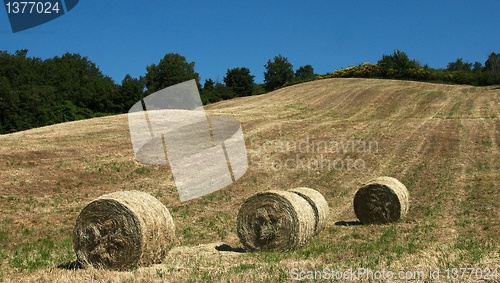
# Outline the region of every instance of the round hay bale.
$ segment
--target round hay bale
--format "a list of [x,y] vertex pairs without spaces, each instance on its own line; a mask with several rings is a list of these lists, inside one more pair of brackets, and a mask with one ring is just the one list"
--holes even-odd
[[313,189],[305,187],[301,187],[288,190],[297,194],[306,200],[312,207],[314,211],[315,215],[315,230],[314,235],[318,234],[326,225],[329,213],[329,207],[327,202],[323,195],[319,192]]
[[315,216],[313,208],[305,199],[294,193],[285,191],[271,191],[258,193],[248,198],[240,207],[237,219],[237,232],[240,240],[247,250],[252,251],[284,251],[293,249],[302,246],[314,235],[315,223]]
[[354,206],[355,214],[362,223],[371,224],[381,224],[395,222],[403,218],[407,213],[409,205],[409,194],[405,186],[395,178],[383,176],[371,180],[359,188],[354,197]]
[[161,262],[173,244],[175,233],[173,220],[167,208],[158,200],[145,192],[133,191],[121,191],[101,196],[84,207],[77,219],[73,234],[73,246],[78,260],[85,266],[117,270],[124,270]]

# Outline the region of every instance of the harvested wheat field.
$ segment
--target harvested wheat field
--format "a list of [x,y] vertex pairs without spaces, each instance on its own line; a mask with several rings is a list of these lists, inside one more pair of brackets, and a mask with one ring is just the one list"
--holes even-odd
[[[231,116],[242,122],[250,165],[244,176],[226,188],[200,198],[181,203],[169,167],[164,165],[143,165],[135,161],[126,116],[122,115],[61,124],[0,136],[0,281],[9,282],[282,282],[305,277],[315,271],[341,272],[361,268],[373,270],[406,271],[424,277],[412,282],[429,282],[429,272],[440,270],[439,281],[446,281],[446,268],[465,268],[500,270],[500,89],[403,81],[360,79],[328,79],[291,86],[263,95],[239,98],[210,105],[206,109],[210,116]],[[79,213],[88,203],[104,194],[131,190],[147,192],[162,202],[169,211],[175,224],[175,240],[163,263],[125,271],[113,271],[78,268],[72,245],[72,232]],[[301,247],[284,252],[242,252],[236,229],[238,209],[244,200],[258,192],[270,190],[286,190],[299,187],[308,187],[319,191],[325,198],[331,210],[322,231]],[[392,176],[406,185],[410,196],[409,211],[399,222],[382,225],[358,225],[352,201],[357,189],[365,182],[379,176]],[[473,277],[459,281],[476,281]]]

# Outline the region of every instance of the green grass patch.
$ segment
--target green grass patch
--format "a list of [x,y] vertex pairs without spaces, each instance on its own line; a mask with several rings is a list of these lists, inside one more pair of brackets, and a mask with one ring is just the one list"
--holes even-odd
[[56,164],[56,168],[60,169],[61,168],[67,168],[71,166],[71,164],[63,162],[59,162]]
[[74,260],[74,256],[72,246],[72,241],[70,237],[67,237],[60,242],[54,242],[53,238],[47,237],[33,242],[29,242],[20,244],[15,247],[13,254],[10,260],[10,265],[20,271],[33,271],[38,269],[61,264]]
[[193,228],[189,226],[187,227],[185,227],[182,231],[183,238],[187,240],[191,240],[195,238],[195,236],[193,232]]
[[324,239],[323,241],[318,237],[314,237],[306,246],[299,249],[296,252],[300,259],[301,258],[308,259],[315,258],[320,256],[324,256],[326,254],[331,254],[336,248],[336,246],[329,244],[325,243]]
[[148,168],[146,167],[141,167],[136,169],[133,171],[137,174],[142,175],[148,174],[152,171]]
[[291,252],[262,252],[260,256],[262,260],[264,263],[273,264],[280,263],[283,259],[288,257],[290,253]]
[[486,250],[491,250],[492,245],[487,242],[480,240],[476,239],[473,234],[469,234],[469,235],[458,238],[453,247],[454,248],[464,252],[460,253],[459,262],[466,262],[470,264],[475,264],[479,263],[482,258],[485,254]]
[[9,240],[11,237],[11,236],[7,231],[1,230],[0,233],[0,247],[3,247],[8,245]]

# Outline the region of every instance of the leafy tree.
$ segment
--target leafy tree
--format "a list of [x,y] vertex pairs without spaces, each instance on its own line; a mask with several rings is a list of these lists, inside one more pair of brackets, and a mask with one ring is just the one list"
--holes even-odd
[[16,50],[15,52],[15,56],[20,57],[18,58],[26,59],[28,51],[27,49],[23,49],[21,50]]
[[273,61],[269,60],[265,66],[266,70],[264,74],[264,78],[265,86],[266,90],[270,91],[274,90],[283,86],[288,82],[292,81],[294,77],[293,66],[288,60],[287,58],[280,55],[274,57]]
[[92,117],[99,113],[117,113],[122,110],[116,107],[117,95],[117,85],[108,77],[103,75],[93,62],[77,54],[66,53],[61,57],[55,57],[44,61],[39,58],[27,57],[28,51],[24,49],[11,54],[0,52],[0,123],[2,128],[0,133],[7,133],[62,122]]
[[88,109],[93,112],[104,113],[113,113],[121,110],[119,106],[113,105],[117,95],[117,86],[111,78],[102,74],[98,67],[86,57],[76,54],[65,53],[62,57],[56,57],[46,60],[45,73],[49,84],[57,87],[56,95],[61,98],[71,101],[75,106]]
[[232,89],[236,96],[247,96],[252,95],[253,91],[254,81],[254,76],[250,74],[250,70],[244,67],[242,68],[238,68],[228,69],[226,75],[223,80],[226,85],[227,86]]
[[312,80],[315,76],[314,72],[314,68],[309,64],[308,64],[298,68],[295,73],[295,78],[300,81],[305,81]]
[[254,83],[253,91],[252,95],[258,95],[266,93],[265,85],[264,84],[260,84]]
[[467,62],[463,62],[462,58],[460,58],[453,62],[448,63],[447,67],[447,71],[461,71],[468,72],[472,71],[472,63]]
[[79,120],[94,116],[94,114],[88,109],[76,107],[71,101],[65,100],[61,100],[58,104],[54,106],[48,114],[50,118],[49,124],[51,124]]
[[134,78],[127,74],[122,81],[118,89],[118,100],[115,102],[120,106],[121,112],[127,112],[134,104],[142,99],[144,94],[144,81],[142,77],[138,79]]
[[203,90],[207,91],[211,91],[214,90],[215,86],[214,88],[215,83],[212,79],[208,78],[210,79],[206,79],[203,87]]
[[492,52],[488,57],[487,61],[485,63],[485,68],[487,72],[488,76],[488,83],[491,84],[500,84],[500,54],[499,54]]
[[399,50],[395,50],[393,54],[389,55],[383,55],[381,61],[380,59],[377,63],[380,69],[382,77],[393,78],[408,78],[408,74],[410,69],[415,69],[420,67],[420,64],[415,60],[410,60],[408,56],[405,52]]
[[[16,131],[17,127],[17,121],[19,121],[18,115],[19,111],[18,107],[19,105],[19,101],[18,97],[15,92],[11,90],[10,82],[6,76],[0,76],[0,124],[2,124],[2,128],[0,134]],[[0,65],[1,67],[6,65]]]
[[175,53],[167,53],[161,61],[157,64],[153,64],[146,67],[147,73],[145,77],[145,85],[147,89],[147,95],[170,86],[190,80],[195,79],[198,85],[198,88],[201,88],[199,84],[199,74],[195,72],[195,62],[188,63],[185,57]]
[[450,80],[455,83],[462,84],[476,84],[476,78],[473,72],[472,71],[472,63],[466,62],[464,62],[462,58],[458,58],[455,62],[450,62],[447,66],[446,71],[450,73]]
[[212,103],[222,100],[214,95],[215,83],[212,79],[206,79],[203,87],[200,93],[201,100],[204,105],[211,103]]
[[223,99],[221,98],[215,94],[215,86],[216,84],[212,79],[208,78],[210,79],[206,79],[202,90],[201,91],[200,96],[204,105],[211,103],[217,102]]
[[235,94],[232,89],[224,84],[217,82],[216,81],[214,90],[213,92],[215,96],[220,98],[222,100],[226,100],[231,99],[235,97]]
[[50,95],[50,93],[44,94],[53,90],[43,87],[44,79],[40,73],[41,65],[43,61],[37,58],[27,58],[28,51],[25,49],[17,51],[12,55],[5,52],[1,52],[0,59],[0,118],[2,125],[2,133],[23,130],[38,126],[44,125],[47,119],[45,114],[47,103],[45,97]]
[[497,73],[500,72],[500,54],[496,54],[495,52],[492,52],[488,57],[487,61],[485,63],[486,70],[489,72]]
[[476,73],[484,71],[483,70],[483,66],[481,62],[477,62],[477,61],[473,64],[472,71]]
[[204,89],[203,87],[200,97],[201,97],[203,104],[207,104],[229,99],[234,98],[235,95],[232,89],[224,84],[219,82],[214,82],[210,79],[205,81]]

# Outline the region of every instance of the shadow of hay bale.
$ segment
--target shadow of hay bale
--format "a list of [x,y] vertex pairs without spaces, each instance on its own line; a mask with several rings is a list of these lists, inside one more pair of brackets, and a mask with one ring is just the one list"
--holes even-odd
[[84,269],[84,268],[83,264],[79,261],[77,259],[76,261],[68,262],[69,263],[64,263],[57,265],[57,268],[62,269],[69,270],[73,270]]
[[234,248],[227,244],[222,244],[214,248],[218,251],[233,252],[240,253],[244,253],[246,252],[245,249],[244,249],[240,247]]
[[363,223],[359,221],[339,221],[335,222],[335,225],[338,226],[356,226],[363,225]]

